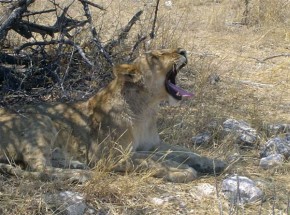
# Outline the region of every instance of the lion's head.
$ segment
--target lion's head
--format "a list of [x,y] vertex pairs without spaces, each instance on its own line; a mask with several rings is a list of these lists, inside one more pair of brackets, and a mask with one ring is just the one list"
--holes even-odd
[[194,95],[186,91],[177,86],[176,85],[176,77],[181,68],[183,68],[187,63],[187,57],[185,49],[177,48],[179,49],[166,49],[150,51],[145,53],[139,57],[131,64],[123,64],[119,65],[114,68],[114,73],[117,79],[128,85],[138,87],[139,89],[142,88],[142,93],[146,92],[153,100],[159,101],[166,100],[170,101],[175,100],[180,100],[184,97],[190,97]]

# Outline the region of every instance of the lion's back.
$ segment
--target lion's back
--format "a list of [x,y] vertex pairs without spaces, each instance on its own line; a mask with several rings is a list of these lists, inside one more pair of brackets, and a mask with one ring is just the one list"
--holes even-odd
[[49,140],[53,140],[57,132],[53,123],[51,119],[47,116],[39,114],[16,114],[5,110],[1,110],[0,113],[0,160],[4,160],[8,158],[12,160],[21,160],[25,159],[26,153],[31,153],[39,151],[44,148]]

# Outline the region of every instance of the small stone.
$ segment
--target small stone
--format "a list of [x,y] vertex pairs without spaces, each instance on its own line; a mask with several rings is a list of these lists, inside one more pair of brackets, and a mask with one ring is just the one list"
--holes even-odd
[[216,196],[216,187],[208,183],[201,183],[195,186],[191,189],[190,189],[189,193],[192,197],[193,198],[197,200],[201,200],[205,198],[207,199],[210,198],[215,198]]
[[82,194],[76,192],[68,191],[64,191],[56,194],[45,194],[44,199],[45,202],[49,208],[56,212],[61,212],[62,214],[71,215],[83,215],[87,207],[85,200]]
[[212,185],[208,183],[202,183],[196,186],[196,191],[197,189],[198,194],[204,197],[213,196],[215,194],[216,188]]
[[193,143],[197,145],[202,145],[208,143],[209,143],[209,142],[211,138],[211,136],[209,132],[205,132],[200,134],[199,134],[193,137],[192,138]]
[[153,198],[152,199],[152,203],[154,203],[156,205],[160,205],[164,204],[165,200],[164,200],[160,198],[155,197]]
[[237,153],[233,153],[232,155],[227,156],[227,162],[230,163],[234,162],[242,158],[242,157],[239,153],[235,152]]
[[269,126],[268,124],[266,128],[269,135],[276,135],[282,133],[286,133],[290,131],[290,124],[270,124]]
[[164,3],[166,7],[172,8],[173,4],[171,0],[166,0],[168,1],[164,1],[166,2]]
[[252,180],[244,176],[239,176],[235,175],[233,176],[228,178],[223,181],[222,186],[222,191],[228,198],[231,202],[233,204],[240,204],[251,203],[256,201],[262,198],[263,194],[263,192],[257,187],[255,182]]
[[226,134],[232,134],[236,136],[237,137],[236,141],[238,142],[236,143],[243,143],[252,145],[252,144],[256,143],[256,142],[258,139],[257,131],[255,129],[251,128],[249,124],[243,121],[239,121],[234,119],[227,119],[223,124],[223,129]]
[[289,135],[284,138],[278,137],[273,138],[267,141],[263,147],[262,145],[260,152],[260,156],[261,158],[270,156],[271,155],[275,154],[279,154],[283,155],[287,160],[290,155],[290,146]]
[[163,205],[169,202],[172,202],[179,201],[179,198],[177,196],[167,195],[169,196],[165,196],[155,197],[151,199],[151,202],[155,204],[156,205]]
[[268,169],[273,168],[278,166],[282,166],[284,158],[284,156],[280,154],[272,154],[274,155],[270,155],[261,159],[260,162],[260,167],[262,167],[264,169]]
[[208,77],[209,83],[212,85],[216,85],[219,81],[220,83],[220,76],[217,74],[212,74]]

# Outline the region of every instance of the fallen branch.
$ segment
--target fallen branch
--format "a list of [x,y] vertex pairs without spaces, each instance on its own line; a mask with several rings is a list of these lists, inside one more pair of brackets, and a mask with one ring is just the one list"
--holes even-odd
[[85,25],[87,22],[86,20],[82,21],[73,20],[66,17],[62,17],[57,19],[56,23],[52,26],[46,26],[28,22],[23,20],[18,23],[13,25],[12,29],[14,30],[21,35],[28,39],[32,37],[32,32],[38,33],[42,35],[42,36],[47,35],[51,35],[49,36],[53,37],[55,32],[56,33],[63,31],[69,32],[71,30],[77,27]]
[[[17,90],[19,87],[21,83],[21,81],[18,77],[13,74],[13,70],[10,68],[5,67],[0,65],[0,82],[3,84],[2,89],[5,88],[6,88],[5,90],[11,89],[13,90]],[[6,83],[3,83],[4,82]]]
[[87,20],[81,21],[76,20],[66,17],[68,7],[64,8],[62,13],[57,19],[53,26],[47,26],[41,25],[34,23],[28,22],[30,21],[21,20],[23,16],[28,16],[56,11],[56,9],[51,9],[37,12],[27,13],[27,5],[25,10],[22,5],[21,9],[25,11],[17,12],[18,8],[13,11],[8,15],[6,19],[0,28],[0,40],[6,36],[8,30],[12,29],[22,36],[28,39],[32,37],[32,32],[38,33],[42,35],[42,36],[49,35],[52,37],[54,36],[54,33],[63,32],[70,39],[68,32],[75,28],[80,26],[84,26],[87,22]]
[[42,35],[42,36],[47,35],[51,35],[49,36],[53,37],[54,33],[58,32],[58,30],[57,28],[40,25],[26,21],[23,20],[18,23],[13,25],[12,29],[14,30],[22,36],[23,36],[28,39],[32,37],[32,32],[38,33]]
[[22,14],[27,11],[27,7],[35,1],[33,0],[22,0],[18,2],[18,7],[15,8],[4,22],[1,24],[0,29],[0,42],[6,36],[7,32],[17,20],[21,19]]
[[12,3],[13,0],[0,0],[0,3]]
[[15,56],[4,53],[0,53],[0,63],[8,64],[13,65],[26,65],[26,66],[30,64],[30,62],[31,62],[29,58],[20,56]]
[[18,53],[22,50],[27,47],[38,45],[39,46],[51,45],[58,44],[65,44],[73,46],[78,52],[87,64],[88,64],[93,67],[94,65],[86,56],[84,52],[80,46],[75,44],[73,41],[69,40],[53,40],[49,41],[45,41],[29,42],[22,45],[14,49],[16,53]]

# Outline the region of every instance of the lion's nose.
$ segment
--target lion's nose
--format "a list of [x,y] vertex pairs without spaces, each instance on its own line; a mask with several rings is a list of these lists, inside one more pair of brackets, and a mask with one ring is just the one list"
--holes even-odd
[[184,57],[188,57],[187,56],[186,50],[185,50],[181,48],[178,49],[178,54],[183,55]]

